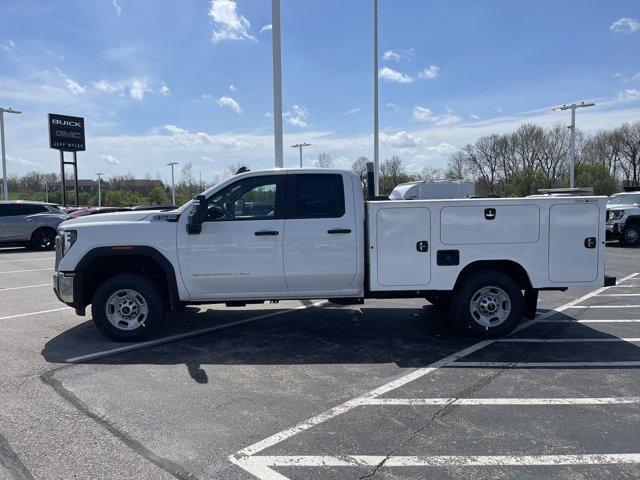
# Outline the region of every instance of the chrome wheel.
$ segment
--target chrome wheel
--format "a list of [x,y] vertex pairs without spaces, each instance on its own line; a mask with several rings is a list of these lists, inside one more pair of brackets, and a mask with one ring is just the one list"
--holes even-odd
[[139,293],[133,290],[127,289],[117,291],[110,296],[105,307],[107,319],[116,329],[127,331],[133,330],[143,325],[148,315],[148,307],[145,298]]
[[639,235],[639,233],[637,229],[633,228],[628,228],[630,229],[626,229],[624,233],[625,241],[630,244],[634,244],[638,241]]
[[511,312],[511,302],[509,297],[503,289],[493,286],[488,286],[479,289],[471,298],[470,307],[470,311],[473,318],[477,323],[485,327],[494,327],[499,325],[506,321]]

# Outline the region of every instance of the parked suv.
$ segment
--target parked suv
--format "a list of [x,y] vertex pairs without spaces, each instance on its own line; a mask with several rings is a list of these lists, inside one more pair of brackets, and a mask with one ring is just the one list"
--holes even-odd
[[0,201],[0,245],[4,246],[11,245],[25,245],[34,249],[43,250],[53,249],[57,232],[57,225],[69,217],[57,205],[49,203],[22,201]]
[[612,195],[607,203],[607,218],[606,229],[608,238],[620,240],[624,244],[628,246],[640,246],[640,192],[626,192]]

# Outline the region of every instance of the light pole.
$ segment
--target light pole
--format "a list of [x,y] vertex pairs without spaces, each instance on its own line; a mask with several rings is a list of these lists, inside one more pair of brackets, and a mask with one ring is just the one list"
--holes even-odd
[[303,166],[303,162],[302,153],[303,147],[309,146],[312,144],[306,143],[299,143],[301,144],[297,144],[290,146],[293,148],[299,148],[299,163],[301,169]]
[[101,207],[101,176],[104,174],[101,172],[95,173],[98,179],[98,207]]
[[4,113],[20,114],[23,112],[10,109],[0,108],[0,140],[2,161],[3,177],[3,200],[8,200],[8,185],[7,180],[6,157],[5,147],[4,128]]
[[175,187],[174,166],[179,164],[177,163],[179,162],[171,162],[166,164],[167,166],[171,166],[171,170],[172,190],[172,205],[176,206],[175,191]]
[[379,196],[379,130],[378,107],[378,86],[379,82],[378,71],[378,0],[373,0],[373,55],[374,93],[374,117],[373,121],[374,133],[374,188],[375,196]]
[[571,110],[571,124],[568,128],[571,130],[570,149],[570,163],[569,172],[570,188],[574,188],[575,184],[575,158],[576,154],[575,149],[575,139],[576,135],[575,130],[575,112],[577,108],[579,108],[595,106],[595,103],[588,103],[582,102],[579,104],[564,105],[560,107],[554,108],[553,111],[558,111]]
[[275,168],[283,168],[283,138],[282,115],[282,89],[281,66],[281,39],[280,16],[280,0],[272,0],[272,27],[273,83],[274,107],[273,115],[274,119]]

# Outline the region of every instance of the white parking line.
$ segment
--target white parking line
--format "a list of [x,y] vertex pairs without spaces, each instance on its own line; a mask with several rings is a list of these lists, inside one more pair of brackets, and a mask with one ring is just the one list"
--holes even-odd
[[53,285],[50,283],[45,283],[47,284],[42,284],[23,286],[18,287],[0,288],[0,292],[1,292],[24,289],[30,288],[43,287],[50,287]]
[[575,305],[571,307],[568,308],[575,309],[591,309],[602,308],[607,309],[628,308],[640,308],[640,305],[597,305],[579,306]]
[[0,271],[0,275],[5,274],[24,273],[28,272],[45,271],[50,270],[54,270],[53,266],[51,268],[31,269],[25,270],[5,271]]
[[629,338],[615,337],[603,337],[581,338],[523,338],[507,338],[496,340],[501,343],[571,343],[594,342],[640,342],[640,338],[634,337]]
[[64,360],[68,363],[76,363],[122,353],[151,347],[174,342],[185,339],[203,335],[215,331],[276,316],[299,310],[315,307],[325,304],[328,301],[319,301],[310,304],[282,311],[271,312],[266,314],[211,327],[201,329],[186,333],[173,335],[155,340],[146,341],[89,354],[75,357]]
[[260,478],[272,480],[287,480],[285,476],[274,471],[269,467],[355,467],[364,466],[375,467],[382,464],[386,467],[470,467],[493,466],[540,466],[595,465],[640,464],[640,454],[634,453],[625,453],[621,454],[593,454],[559,455],[478,455],[464,456],[460,455],[442,456],[373,456],[361,455],[327,456],[264,456],[244,457],[239,464],[248,471],[261,472]]
[[551,367],[558,368],[567,367],[565,368],[582,367],[640,367],[640,361],[613,361],[609,362],[601,361],[592,361],[576,362],[572,361],[550,362],[481,362],[462,361],[447,365],[447,367],[458,368],[474,367],[477,368],[530,368]]
[[605,294],[599,295],[602,297],[635,297],[640,296],[640,293],[621,293],[619,294]]
[[[287,478],[271,469],[269,464],[255,460],[257,453],[284,441],[302,432],[310,429],[328,420],[336,417],[364,404],[368,401],[396,389],[428,374],[442,367],[447,367],[461,363],[456,361],[494,343],[496,340],[484,340],[422,368],[417,369],[375,389],[361,395],[286,429],[276,433],[241,450],[229,456],[229,460],[261,480],[287,480]],[[602,287],[583,296],[520,325],[513,333],[528,327],[539,321],[545,320],[557,314],[605,291],[611,287]],[[634,277],[639,273],[633,273],[620,280],[620,284]],[[374,465],[379,464],[385,457],[374,457],[381,460]]]
[[584,319],[580,320],[570,319],[547,319],[542,322],[553,323],[639,323],[640,319]]
[[9,263],[17,262],[38,261],[47,261],[45,260],[51,261],[55,261],[55,257],[41,257],[37,258],[30,258],[22,259],[4,260],[0,260],[0,263]]
[[71,309],[71,307],[61,307],[61,308],[32,312],[20,314],[10,315],[8,316],[0,317],[0,320],[4,320],[9,319],[35,315],[55,312],[67,310]]
[[457,405],[465,406],[494,405],[498,406],[505,405],[531,405],[535,406],[540,405],[594,405],[625,404],[640,403],[640,397],[618,397],[572,398],[377,398],[366,401],[363,405],[424,405],[428,406]]

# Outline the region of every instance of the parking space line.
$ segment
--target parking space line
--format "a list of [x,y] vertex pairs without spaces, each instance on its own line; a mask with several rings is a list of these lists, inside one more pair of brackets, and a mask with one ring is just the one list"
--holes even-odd
[[45,283],[47,284],[42,284],[23,286],[18,287],[0,288],[0,292],[1,292],[24,289],[31,288],[42,287],[46,287],[46,286],[50,287],[53,285],[50,283]]
[[288,313],[299,310],[316,307],[328,303],[327,301],[319,301],[310,304],[290,309],[273,312],[254,317],[249,318],[185,333],[173,335],[155,340],[146,341],[80,356],[67,359],[65,362],[70,363],[77,363],[122,353],[170,343],[185,339],[203,335],[215,331],[264,319]]
[[13,274],[18,273],[35,272],[40,271],[55,270],[53,269],[55,268],[51,267],[50,268],[32,269],[25,270],[5,271],[0,271],[0,275],[5,274]]
[[594,405],[627,404],[640,403],[640,397],[615,397],[573,398],[377,398],[366,401],[364,405],[413,405],[438,406],[447,405],[476,406],[483,405],[508,406],[527,405],[531,406],[558,405]]
[[[300,433],[364,404],[364,402],[382,395],[398,388],[426,375],[442,367],[456,366],[458,360],[492,344],[496,340],[484,340],[435,362],[426,367],[415,370],[379,387],[343,403],[326,411],[272,435],[247,447],[229,456],[229,460],[253,475],[263,480],[286,479],[285,477],[272,470],[265,465],[259,465],[248,463],[252,456],[266,449],[284,441]],[[595,296],[605,291],[611,287],[601,287],[559,307],[522,324],[513,331],[515,333],[536,323],[551,317],[579,303]],[[639,274],[635,272],[621,279],[619,283],[623,283]]]
[[575,305],[571,307],[568,308],[575,309],[589,309],[602,308],[607,309],[628,308],[640,308],[640,305],[590,305],[584,306],[580,305]]
[[640,319],[583,319],[579,320],[573,319],[548,319],[546,320],[542,320],[542,322],[553,323],[639,323]]
[[599,296],[604,297],[635,297],[640,296],[640,293],[622,293],[620,294],[602,294]]
[[447,366],[454,368],[465,368],[469,367],[480,368],[537,368],[544,367],[563,368],[586,367],[640,367],[640,361],[612,361],[608,362],[602,361],[590,361],[578,362],[572,361],[550,362],[502,362],[480,361],[476,362],[468,361],[456,362]]
[[61,307],[61,308],[32,312],[20,314],[10,315],[8,316],[0,317],[0,320],[4,320],[9,319],[35,315],[55,312],[67,310],[71,309],[71,307]]
[[382,464],[386,467],[433,467],[530,466],[596,465],[635,464],[640,463],[640,454],[636,453],[610,454],[543,455],[483,455],[413,456],[356,455],[326,456],[306,456],[302,455],[274,456],[258,456],[243,458],[243,464],[250,468],[264,467],[272,473],[268,476],[259,477],[270,480],[280,480],[288,478],[268,468],[272,467],[351,467],[366,466],[375,467]]
[[636,342],[640,342],[640,338],[636,337],[625,338],[621,337],[603,337],[581,338],[524,338],[520,337],[518,338],[507,338],[496,340],[501,343],[571,343],[594,342],[627,342],[631,343]]
[[23,262],[30,261],[47,261],[45,260],[54,261],[56,257],[40,257],[38,258],[17,259],[9,260],[0,260],[0,264],[5,263]]

